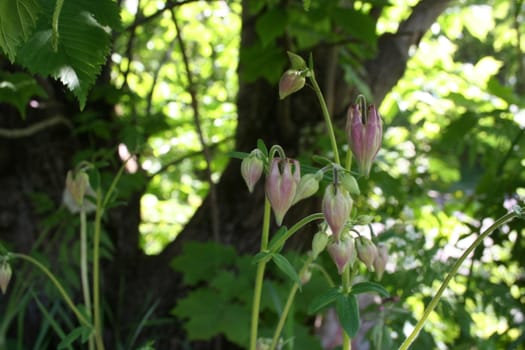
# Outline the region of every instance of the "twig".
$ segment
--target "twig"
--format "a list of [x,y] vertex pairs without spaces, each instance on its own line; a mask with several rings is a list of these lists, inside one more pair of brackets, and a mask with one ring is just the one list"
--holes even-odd
[[219,230],[219,216],[216,189],[212,179],[211,160],[209,149],[204,138],[201,123],[199,109],[199,105],[197,97],[197,93],[185,48],[185,44],[182,37],[182,32],[173,9],[171,11],[172,19],[177,31],[176,39],[179,45],[185,68],[188,81],[188,91],[191,97],[191,104],[193,111],[193,115],[195,126],[201,145],[206,164],[206,173],[210,187],[210,194],[212,221],[212,231],[216,242],[220,242]]
[[8,129],[0,128],[0,137],[9,139],[13,139],[27,137],[31,136],[47,128],[52,127],[59,124],[65,124],[68,128],[73,129],[73,124],[69,120],[62,116],[56,116],[36,123],[26,128],[12,129]]

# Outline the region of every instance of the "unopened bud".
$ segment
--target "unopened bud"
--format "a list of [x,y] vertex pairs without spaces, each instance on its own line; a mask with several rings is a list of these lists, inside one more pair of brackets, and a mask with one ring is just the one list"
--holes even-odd
[[369,105],[367,109],[367,116],[362,116],[361,105],[355,104],[348,109],[347,116],[346,132],[349,146],[359,166],[360,171],[363,175],[368,176],[370,172],[371,166],[381,146],[382,140],[382,121],[374,105]]
[[388,263],[388,252],[387,247],[383,244],[378,244],[377,249],[377,256],[373,263],[374,268],[379,280],[381,279],[386,267],[387,261]]
[[327,245],[329,240],[329,236],[323,231],[318,231],[314,236],[312,242],[312,253],[314,260],[318,257],[321,252],[323,252]]
[[69,170],[66,177],[66,183],[63,195],[63,204],[73,213],[78,213],[83,208],[86,213],[91,212],[96,210],[96,206],[85,196],[95,197],[95,193],[90,184],[88,174],[82,170],[74,172]]
[[281,100],[292,94],[298,91],[304,87],[306,80],[299,70],[290,69],[285,72],[282,76],[279,83],[279,96]]
[[266,195],[271,204],[277,223],[280,226],[286,213],[292,205],[295,197],[300,178],[300,166],[298,161],[289,158],[283,159],[277,157],[272,159],[268,176],[266,178],[265,191],[266,189]]
[[344,173],[340,178],[340,182],[343,187],[353,196],[358,196],[360,195],[360,191],[359,186],[355,177],[348,173]]
[[334,236],[335,241],[339,241],[339,237],[350,214],[352,208],[353,202],[347,190],[343,188],[340,184],[329,184],[326,188],[322,203],[322,210],[326,220]]
[[313,195],[318,191],[319,187],[319,181],[315,174],[307,174],[302,176],[298,185],[296,193],[294,200],[292,204],[296,203],[303,199],[307,198]]
[[356,248],[358,257],[366,266],[368,270],[371,270],[374,262],[378,254],[377,248],[372,241],[365,237],[359,237],[356,241]]
[[12,276],[12,270],[10,264],[6,261],[5,260],[0,263],[0,289],[4,295],[6,291]]
[[250,193],[252,193],[255,185],[261,177],[264,167],[263,161],[260,156],[261,151],[256,149],[249,153],[251,154],[242,160],[241,167],[241,172],[242,176],[248,187]]
[[327,249],[338,269],[339,274],[342,274],[345,268],[349,265],[353,264],[355,260],[355,256],[354,241],[352,237],[347,236],[338,241],[333,242],[332,244],[328,245]]
[[300,273],[299,278],[302,285],[304,285],[310,281],[312,274],[311,270],[310,269],[306,269]]

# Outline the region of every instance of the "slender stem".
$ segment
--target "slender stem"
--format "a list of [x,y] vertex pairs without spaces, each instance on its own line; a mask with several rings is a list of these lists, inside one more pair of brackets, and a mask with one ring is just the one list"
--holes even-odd
[[517,212],[509,212],[500,218],[476,238],[476,240],[469,246],[455,263],[446,277],[443,281],[440,287],[424,311],[423,315],[414,328],[411,333],[400,346],[399,350],[407,350],[409,347],[415,340],[427,319],[436,306],[449,283],[455,275],[462,264],[474,249],[490,234],[497,229],[518,216]]
[[352,164],[353,156],[352,152],[350,148],[348,148],[346,156],[345,167],[346,170],[350,171],[351,169]]
[[[346,293],[350,292],[351,286],[351,264],[347,265],[343,272],[342,277],[342,284],[344,293]],[[343,340],[342,349],[345,350],[351,350],[351,340],[349,336],[346,332],[347,331],[343,331]]]
[[[101,221],[104,208],[102,201],[102,194],[100,189],[98,189],[96,198],[97,204],[97,208],[95,216],[95,220],[93,242],[93,309],[95,333],[95,339],[97,350],[104,350],[104,345],[102,335],[102,328],[100,304],[100,263],[99,259],[100,251]],[[106,203],[112,188],[113,188],[113,183],[104,200],[104,204]]]
[[289,229],[286,232],[279,240],[275,245],[272,244],[272,246],[278,246],[279,247],[285,243],[293,234],[299,230],[304,226],[309,223],[316,220],[320,220],[324,219],[324,214],[320,213],[314,213],[302,219],[295,224]]
[[339,165],[341,165],[339,155],[337,144],[333,127],[331,118],[323,95],[317,82],[315,76],[313,69],[310,70],[311,73],[310,78],[315,92],[320,104],[327,129],[328,129],[328,133],[331,143],[333,153],[334,151],[334,156],[335,162]]
[[72,311],[76,316],[80,323],[85,325],[89,327],[92,327],[91,323],[86,319],[75,305],[65,290],[62,285],[49,269],[45,267],[42,263],[30,256],[24,254],[18,253],[10,253],[10,258],[17,258],[25,260],[31,263],[40,269],[51,281],[55,286],[63,298],[66,303]]
[[[274,350],[277,345],[283,328],[289,312],[293,303],[296,293],[299,288],[299,284],[295,282],[290,291],[284,308],[282,312],[277,326],[275,330],[273,338],[269,350]],[[310,253],[308,258],[301,269],[299,275],[303,275],[309,267],[313,260],[313,257]]]
[[[258,325],[260,302],[262,291],[264,273],[266,265],[266,259],[261,259],[258,263],[257,267],[254,291],[251,322],[250,343],[250,350],[256,350],[257,340]],[[267,250],[269,237],[269,232],[271,213],[271,206],[269,201],[266,197],[265,201],[262,232],[261,239],[261,251]]]
[[[87,256],[87,232],[86,213],[84,208],[82,205],[80,213],[80,257],[81,279],[82,289],[85,307],[89,316],[92,316],[92,311],[90,291],[88,279]],[[89,350],[94,350],[93,334],[89,337],[88,344]]]

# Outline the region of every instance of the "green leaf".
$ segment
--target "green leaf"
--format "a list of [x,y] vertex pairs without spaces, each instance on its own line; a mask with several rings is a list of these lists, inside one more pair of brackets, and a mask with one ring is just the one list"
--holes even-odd
[[82,340],[86,339],[87,341],[86,334],[88,335],[91,334],[91,329],[87,327],[83,326],[81,326],[72,330],[58,345],[58,350],[64,349],[70,347],[74,341],[81,337]]
[[375,292],[384,297],[388,297],[390,296],[387,290],[381,285],[377,283],[366,281],[368,282],[363,282],[357,283],[353,285],[349,293],[354,295],[371,292]]
[[359,309],[356,296],[351,294],[349,295],[339,294],[336,300],[336,312],[338,316],[340,323],[342,327],[350,338],[353,338],[356,334],[359,328],[360,322]]
[[262,46],[265,47],[270,43],[280,36],[284,34],[285,28],[287,22],[287,18],[286,11],[282,8],[276,7],[264,13],[258,19],[256,24],[255,29],[262,43]]
[[272,253],[271,253],[268,251],[262,251],[264,252],[260,252],[255,255],[252,260],[252,264],[256,264],[263,260],[268,261],[272,258]]
[[38,17],[41,11],[41,4],[36,0],[0,0],[0,31],[0,46],[7,55],[10,61],[14,63],[17,48],[27,40],[32,33],[36,25]]
[[277,252],[281,250],[285,242],[283,239],[287,232],[288,231],[286,226],[281,226],[278,231],[274,235],[269,243],[268,248],[271,252]]
[[209,280],[211,271],[216,271],[228,266],[234,262],[236,255],[235,250],[230,246],[221,245],[214,243],[189,242],[184,245],[182,254],[172,260],[171,265],[175,270],[184,273],[184,283],[190,285]]
[[45,91],[36,81],[32,76],[24,73],[6,73],[4,74],[0,74],[0,102],[11,104],[15,106],[23,118],[25,118],[26,112],[26,107],[30,99],[35,96],[44,97],[47,95]]
[[292,282],[297,283],[301,287],[301,283],[298,275],[294,268],[290,263],[283,255],[277,253],[273,253],[275,254],[272,254],[272,259],[279,269],[287,275],[292,281]]
[[361,40],[364,42],[374,44],[377,38],[376,33],[375,23],[371,16],[368,15],[350,8],[334,7],[331,12],[331,17],[337,25],[341,27],[345,32],[353,37]]
[[257,148],[263,153],[265,157],[268,157],[268,150],[263,140],[262,139],[258,139],[257,142]]
[[112,0],[103,0],[95,2],[81,0],[77,1],[66,1],[61,11],[58,25],[59,41],[55,51],[52,44],[53,32],[49,24],[52,20],[54,7],[48,3],[34,33],[20,49],[18,53],[19,61],[33,73],[51,76],[58,79],[70,89],[78,99],[81,110],[85,105],[88,92],[99,73],[109,51],[110,39],[110,29],[98,21],[99,17],[107,21],[109,15],[105,14],[104,11],[118,11],[118,7],[111,5]]
[[338,296],[342,293],[340,287],[335,287],[330,289],[321,295],[313,299],[308,308],[308,313],[313,314],[317,312],[324,307],[328,306],[336,300]]

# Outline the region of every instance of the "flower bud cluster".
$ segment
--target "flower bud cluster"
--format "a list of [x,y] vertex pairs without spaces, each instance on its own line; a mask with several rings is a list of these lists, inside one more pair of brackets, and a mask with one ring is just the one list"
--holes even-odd
[[319,188],[319,182],[322,178],[323,172],[301,176],[301,170],[299,161],[290,158],[282,157],[274,157],[269,160],[264,158],[263,154],[260,150],[255,149],[241,162],[241,174],[250,192],[252,192],[256,184],[262,176],[265,167],[265,163],[269,162],[268,167],[265,184],[265,194],[271,205],[277,224],[281,225],[285,215],[291,207],[298,202],[315,194]]

